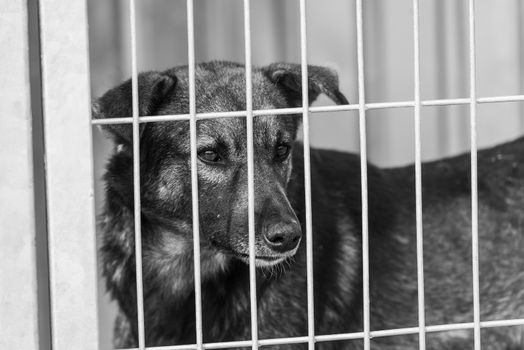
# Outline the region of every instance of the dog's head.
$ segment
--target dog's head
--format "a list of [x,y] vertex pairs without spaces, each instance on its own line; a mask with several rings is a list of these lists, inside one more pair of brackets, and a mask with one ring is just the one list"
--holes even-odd
[[[199,119],[197,123],[198,183],[200,229],[203,253],[234,257],[248,263],[248,201],[246,117],[229,117],[225,118]],[[168,246],[179,254],[184,243],[191,250],[192,227],[190,157],[190,133],[189,121],[140,123],[141,204],[144,222],[159,229],[153,230],[159,237],[145,237],[144,249],[148,249],[148,244]],[[301,239],[301,226],[286,194],[286,189],[292,173],[292,153],[302,115],[258,116],[254,117],[254,194],[256,266],[271,266],[295,254]],[[198,113],[246,110],[245,70],[242,65],[223,62],[213,62],[196,66],[196,107]],[[164,72],[146,72],[138,76],[140,115],[168,115],[189,113],[189,80],[187,67],[177,67]],[[253,109],[270,109],[302,106],[301,65],[277,63],[252,70],[253,84]],[[132,126],[128,124],[110,124],[103,126],[117,145],[108,166],[106,180],[110,194],[119,198],[130,209],[133,205],[132,168]],[[130,117],[132,113],[131,82],[128,81],[106,93],[93,104],[94,118],[109,118]],[[347,104],[346,98],[338,91],[338,81],[335,72],[322,67],[308,66],[308,91],[310,104],[323,92],[338,104]]]

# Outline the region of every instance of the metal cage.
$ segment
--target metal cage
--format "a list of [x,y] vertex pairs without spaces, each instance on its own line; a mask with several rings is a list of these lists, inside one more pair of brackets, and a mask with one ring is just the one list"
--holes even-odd
[[[370,349],[370,338],[398,335],[419,334],[419,349],[425,349],[426,332],[473,329],[475,350],[481,350],[480,328],[524,325],[524,319],[485,321],[480,320],[479,284],[477,158],[477,104],[524,101],[524,95],[477,97],[476,81],[475,0],[469,0],[469,98],[422,100],[420,90],[419,0],[413,0],[414,99],[410,101],[367,103],[365,94],[363,22],[362,0],[356,0],[357,61],[358,65],[358,103],[338,106],[306,107],[272,110],[253,110],[251,66],[251,21],[250,0],[243,0],[246,74],[246,110],[217,113],[197,113],[195,103],[195,48],[193,0],[187,0],[188,48],[190,87],[190,110],[188,115],[139,116],[135,0],[130,0],[131,50],[133,114],[126,118],[91,120],[90,103],[86,3],[82,1],[40,0],[39,7],[21,0],[11,0],[0,5],[2,46],[0,70],[9,77],[6,88],[11,92],[2,98],[2,123],[6,137],[0,137],[0,148],[6,157],[14,157],[17,167],[5,166],[2,170],[6,177],[17,181],[1,182],[2,193],[7,193],[4,210],[0,212],[3,235],[8,243],[0,248],[0,252],[9,263],[2,271],[2,280],[10,282],[1,288],[2,311],[0,321],[7,335],[0,337],[0,347],[14,349],[98,349],[98,341],[95,233],[91,125],[129,123],[133,128],[133,145],[134,205],[139,349],[145,349],[141,248],[139,142],[139,123],[186,120],[190,121],[192,198],[194,241],[196,320],[196,344],[147,348],[167,350],[219,349],[234,347],[258,347],[269,345],[307,343],[309,349],[314,349],[315,343],[339,340],[363,339],[364,350]],[[254,244],[253,120],[258,116],[302,113],[303,119],[306,211],[308,336],[302,337],[258,339]],[[251,328],[251,340],[203,344],[201,307],[199,217],[196,145],[196,123],[200,118],[245,117],[247,122]],[[363,332],[339,334],[316,334],[314,324],[311,194],[309,120],[311,112],[358,111],[359,121],[362,191],[363,311]],[[424,106],[468,105],[470,109],[472,241],[473,304],[474,318],[468,323],[425,326],[421,170],[421,111]],[[415,145],[417,266],[418,270],[418,326],[400,329],[370,330],[369,281],[366,110],[413,107]],[[300,41],[303,107],[308,105],[306,0],[300,0]],[[44,219],[35,225],[34,219],[38,204],[45,206]],[[36,49],[29,50],[30,27],[39,43]],[[34,151],[36,139],[44,143],[44,155]],[[32,130],[43,115],[43,130],[35,135]],[[38,185],[34,175],[45,171],[45,184]],[[45,200],[36,196],[35,186],[45,190]],[[37,269],[43,269],[43,282],[37,277]]]

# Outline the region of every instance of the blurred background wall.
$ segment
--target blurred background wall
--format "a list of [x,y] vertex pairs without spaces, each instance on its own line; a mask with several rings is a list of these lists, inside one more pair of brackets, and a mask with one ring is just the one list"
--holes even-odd
[[[411,0],[366,0],[364,4],[366,91],[367,102],[413,101],[413,44]],[[462,98],[469,96],[468,35],[467,1],[449,0],[423,0],[420,5],[421,45],[421,79],[422,99]],[[476,9],[477,71],[477,92],[479,97],[524,94],[524,62],[524,6],[521,0],[478,0]],[[308,44],[308,62],[313,64],[330,66],[338,71],[342,91],[352,103],[358,102],[355,14],[355,2],[346,0],[311,0],[307,2]],[[129,3],[125,0],[89,0],[91,82],[92,97],[100,96],[109,88],[130,77],[130,63]],[[187,63],[187,39],[186,0],[137,0],[137,39],[139,71],[160,70]],[[252,0],[252,51],[254,65],[262,65],[277,61],[300,62],[298,0]],[[243,9],[242,0],[195,0],[196,60],[200,62],[217,59],[244,62]],[[413,108],[370,110],[367,115],[369,160],[382,166],[402,165],[414,161]],[[469,106],[443,106],[422,108],[422,137],[423,159],[429,160],[463,152],[469,150]],[[482,104],[478,108],[479,147],[486,147],[524,134],[523,103]],[[313,146],[358,152],[358,114],[354,112],[311,114],[312,142]],[[101,177],[106,158],[111,146],[101,133],[94,130],[96,193],[98,211],[102,204]],[[100,283],[101,348],[109,348],[115,307],[105,294],[103,283]],[[315,105],[330,104],[328,98],[321,98]]]

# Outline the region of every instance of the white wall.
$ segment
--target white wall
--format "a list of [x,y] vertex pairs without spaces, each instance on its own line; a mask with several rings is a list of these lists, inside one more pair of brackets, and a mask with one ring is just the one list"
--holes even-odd
[[2,160],[0,167],[0,236],[2,243],[0,247],[1,264],[0,273],[0,349],[22,349],[35,350],[39,348],[38,299],[36,244],[38,230],[35,226],[35,197],[32,141],[29,61],[28,22],[27,4],[24,0],[0,2],[0,43],[3,49],[0,55],[0,74],[2,81],[0,104],[0,122],[2,133],[0,140],[0,156]]

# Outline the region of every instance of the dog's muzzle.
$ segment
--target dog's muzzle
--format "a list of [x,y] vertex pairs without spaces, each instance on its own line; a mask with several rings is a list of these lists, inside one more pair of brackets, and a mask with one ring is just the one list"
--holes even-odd
[[300,225],[295,220],[287,222],[278,222],[269,224],[264,228],[263,237],[266,244],[272,251],[281,254],[293,251],[298,247],[302,236]]

